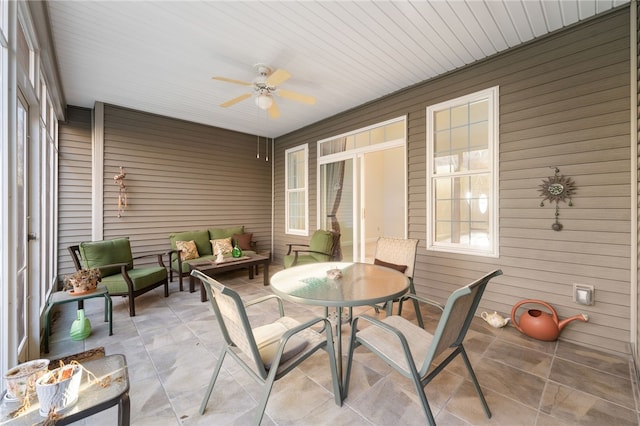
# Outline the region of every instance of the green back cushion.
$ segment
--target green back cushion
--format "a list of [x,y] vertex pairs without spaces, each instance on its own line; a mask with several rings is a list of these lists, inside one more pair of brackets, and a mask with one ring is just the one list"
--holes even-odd
[[325,255],[314,253],[310,253],[309,255],[319,262],[330,260],[330,256],[332,252],[333,240],[333,234],[329,231],[321,230],[317,230],[313,234],[309,244],[309,250],[319,252],[326,253]]
[[133,262],[130,244],[128,238],[120,238],[118,239],[107,240],[92,242],[84,242],[79,245],[79,250],[82,258],[83,268],[87,269],[92,268],[99,268],[103,277],[120,273],[120,267],[103,268],[101,266],[122,263],[128,263],[127,269],[133,268]]
[[201,231],[190,231],[175,233],[169,235],[171,246],[172,249],[176,250],[176,241],[189,241],[193,240],[195,243],[200,256],[212,255],[212,248],[209,239],[209,232],[205,230]]
[[209,236],[211,240],[227,238],[231,237],[235,234],[244,234],[244,226],[235,226],[237,227],[223,228],[209,228],[208,230]]

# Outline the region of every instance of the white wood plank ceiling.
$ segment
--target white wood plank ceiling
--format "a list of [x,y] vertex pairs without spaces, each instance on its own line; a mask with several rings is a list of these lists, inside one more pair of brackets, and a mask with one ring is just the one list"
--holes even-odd
[[[97,101],[252,134],[276,137],[406,87],[474,62],[621,5],[629,0],[499,0],[405,1],[188,1],[154,1],[134,2],[49,0],[48,7],[65,100],[68,105],[91,107]],[[211,79],[220,76],[251,82],[257,76],[252,66],[258,63],[287,70],[292,76],[278,87],[316,97],[318,103],[310,105],[275,96],[282,116],[273,120],[250,98],[223,109],[219,104],[249,92],[251,88]]]

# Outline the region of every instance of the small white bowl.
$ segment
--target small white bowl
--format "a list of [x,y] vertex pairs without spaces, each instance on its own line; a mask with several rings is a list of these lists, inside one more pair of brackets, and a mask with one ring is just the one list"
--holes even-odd
[[342,278],[342,271],[339,269],[335,268],[333,269],[327,270],[326,274],[327,274],[328,279],[333,280],[334,280]]
[[38,378],[46,373],[50,362],[48,359],[36,359],[19,365],[9,370],[4,376],[6,382],[7,390],[6,395],[7,399],[22,400],[27,394],[34,395],[35,387],[35,383]]

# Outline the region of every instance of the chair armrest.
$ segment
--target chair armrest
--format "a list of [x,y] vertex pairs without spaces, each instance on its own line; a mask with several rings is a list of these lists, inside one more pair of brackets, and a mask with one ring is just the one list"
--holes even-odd
[[[402,346],[405,354],[409,354],[408,359],[413,359],[413,356],[411,354],[410,348],[405,336],[397,329],[377,319],[367,315],[359,315],[353,319],[352,326],[352,336],[355,332],[357,340],[357,324],[358,320],[364,320],[368,322],[373,326],[377,327],[397,338]],[[353,343],[353,338],[351,340]]]
[[[171,250],[170,252],[170,256],[175,253],[177,256],[178,273],[180,278],[181,281],[183,272],[182,269],[182,264],[181,255],[182,251],[180,250]],[[171,268],[171,256],[170,258],[170,270]]]
[[278,348],[277,353],[273,360],[272,364],[278,363],[286,345],[287,341],[296,334],[311,327],[312,326],[320,322],[324,322],[323,329],[326,330],[327,336],[327,342],[330,338],[332,342],[333,337],[332,330],[332,326],[330,322],[325,318],[321,317],[317,317],[290,329],[285,332],[280,339]]
[[326,318],[322,317],[316,317],[308,321],[290,329],[285,332],[282,337],[287,339],[295,334],[316,324],[320,322],[325,322],[325,326],[330,334],[332,327],[330,322]]
[[276,295],[266,295],[268,296],[261,297],[248,302],[244,303],[245,308],[273,299],[277,300],[280,316],[281,317],[285,316],[284,315],[284,310],[282,300]]
[[290,255],[294,246],[305,247],[309,247],[309,245],[308,244],[304,244],[288,243],[287,246],[288,246],[288,250],[287,255]]
[[403,295],[399,300],[400,305],[399,306],[400,310],[402,307],[402,302],[408,299],[413,299],[433,306],[438,308],[442,311],[444,311],[445,306],[442,304],[436,301],[422,297],[416,295],[411,293],[406,293],[408,294]]
[[298,253],[314,253],[329,256],[331,256],[331,253],[322,252],[311,250],[293,250],[294,253],[297,258]]
[[149,253],[132,257],[132,260],[136,260],[154,257],[156,257],[158,265],[162,267],[166,267],[163,260],[163,256],[166,255],[171,255],[169,254],[175,250],[160,252]]
[[124,279],[131,293],[132,290],[133,292],[133,285],[132,281],[129,276],[127,271],[128,263],[115,263],[117,264],[113,264],[103,265],[98,268],[103,268],[120,267],[120,272]]
[[102,265],[96,268],[99,268],[97,269],[106,268],[118,267],[123,268],[123,266],[126,270],[126,268],[129,264],[125,262],[126,263],[119,263],[103,265]]
[[181,250],[171,249],[173,250],[169,250],[167,253],[169,257],[169,261],[170,265],[173,260],[174,254],[179,263],[180,263],[181,254]]

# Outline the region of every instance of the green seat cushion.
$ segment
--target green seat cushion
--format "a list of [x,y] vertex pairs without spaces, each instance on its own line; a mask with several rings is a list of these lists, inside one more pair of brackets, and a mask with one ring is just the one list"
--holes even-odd
[[210,255],[212,255],[212,248],[209,239],[209,233],[206,229],[201,231],[189,231],[174,233],[170,234],[169,237],[172,249],[176,251],[176,241],[189,241],[193,240],[195,243],[200,257]]
[[[133,283],[134,291],[146,288],[154,285],[166,279],[167,277],[167,269],[159,266],[150,266],[148,267],[139,267],[132,269],[127,272]],[[106,286],[110,294],[115,295],[128,294],[128,287],[121,273],[111,275],[102,279],[102,283]]]
[[227,238],[231,237],[235,234],[244,234],[244,226],[235,226],[237,227],[223,228],[209,228],[208,230],[209,236],[211,240]]
[[109,265],[127,263],[127,269],[133,268],[133,262],[130,244],[128,238],[119,238],[115,239],[91,242],[83,242],[79,245],[79,249],[84,269],[99,268],[103,278],[115,274],[119,274],[121,270],[120,267],[101,268],[102,266]]

